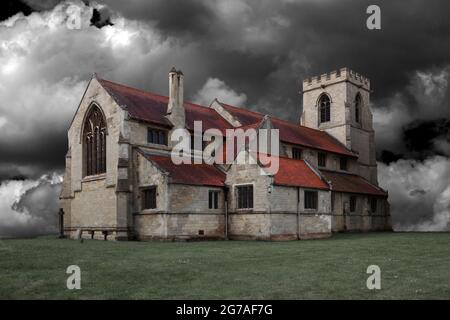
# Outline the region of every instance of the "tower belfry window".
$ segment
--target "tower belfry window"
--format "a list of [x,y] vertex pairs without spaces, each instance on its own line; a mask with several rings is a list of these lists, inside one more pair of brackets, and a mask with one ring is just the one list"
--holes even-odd
[[329,122],[330,120],[330,99],[327,94],[322,94],[322,95],[319,100],[319,111],[320,123]]
[[361,96],[359,93],[356,95],[355,102],[355,119],[356,123],[360,123],[361,121],[360,116],[361,118],[361,105],[362,101]]

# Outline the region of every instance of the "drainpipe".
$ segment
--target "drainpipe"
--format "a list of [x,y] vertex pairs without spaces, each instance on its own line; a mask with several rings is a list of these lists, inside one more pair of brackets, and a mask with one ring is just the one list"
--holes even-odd
[[301,188],[297,187],[297,196],[296,211],[297,231],[297,239],[300,240],[300,216],[299,218],[300,212],[299,213],[300,207],[300,189]]
[[59,229],[60,227],[59,233],[59,237],[60,239],[64,238],[64,210],[61,208],[60,208],[58,213],[59,215]]
[[225,224],[224,226],[225,240],[228,240],[228,195],[229,189],[226,185],[224,189],[225,207]]

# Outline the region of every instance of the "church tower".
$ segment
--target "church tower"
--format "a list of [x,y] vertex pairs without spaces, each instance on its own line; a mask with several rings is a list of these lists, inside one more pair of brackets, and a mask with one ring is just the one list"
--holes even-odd
[[301,124],[308,127],[325,131],[341,142],[349,149],[358,154],[358,169],[356,173],[364,177],[371,182],[377,185],[377,166],[375,156],[374,134],[372,116],[369,104],[370,98],[370,80],[346,68],[341,68],[340,70],[303,80],[303,111],[301,117]]

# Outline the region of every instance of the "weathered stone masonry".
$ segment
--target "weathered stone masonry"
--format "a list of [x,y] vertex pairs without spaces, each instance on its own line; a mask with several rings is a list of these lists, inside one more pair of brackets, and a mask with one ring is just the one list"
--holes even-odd
[[[78,231],[86,238],[119,240],[236,239],[286,240],[328,237],[332,232],[355,231],[390,230],[390,219],[387,192],[378,187],[372,116],[369,105],[370,83],[368,79],[345,68],[303,81],[303,109],[300,125],[225,104],[215,99],[208,108],[183,101],[184,74],[172,68],[169,74],[169,98],[118,84],[93,76],[81,100],[68,132],[69,147],[61,197],[61,207],[64,211],[64,231],[67,236],[75,237]],[[189,165],[175,166],[170,159],[171,144],[170,133],[178,127],[193,131],[193,120],[203,121],[203,130],[214,128],[221,130],[237,128],[275,128],[280,130],[280,168],[277,174],[261,174],[262,167],[256,159],[255,163],[220,165]],[[100,173],[86,175],[87,151],[83,133],[90,120],[88,116],[93,109],[99,111],[106,125],[106,168]],[[94,142],[91,153],[101,152],[100,143]],[[239,208],[242,197],[247,197],[247,207]],[[241,186],[248,186],[247,191],[243,193]]]

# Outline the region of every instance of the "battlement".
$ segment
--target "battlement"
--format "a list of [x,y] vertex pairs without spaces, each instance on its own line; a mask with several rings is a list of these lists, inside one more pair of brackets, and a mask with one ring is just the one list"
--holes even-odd
[[303,91],[307,91],[321,87],[325,87],[334,83],[344,81],[348,81],[367,90],[370,90],[370,80],[362,75],[351,70],[347,68],[340,68],[342,69],[332,71],[328,73],[323,74],[319,76],[314,76],[303,80]]

